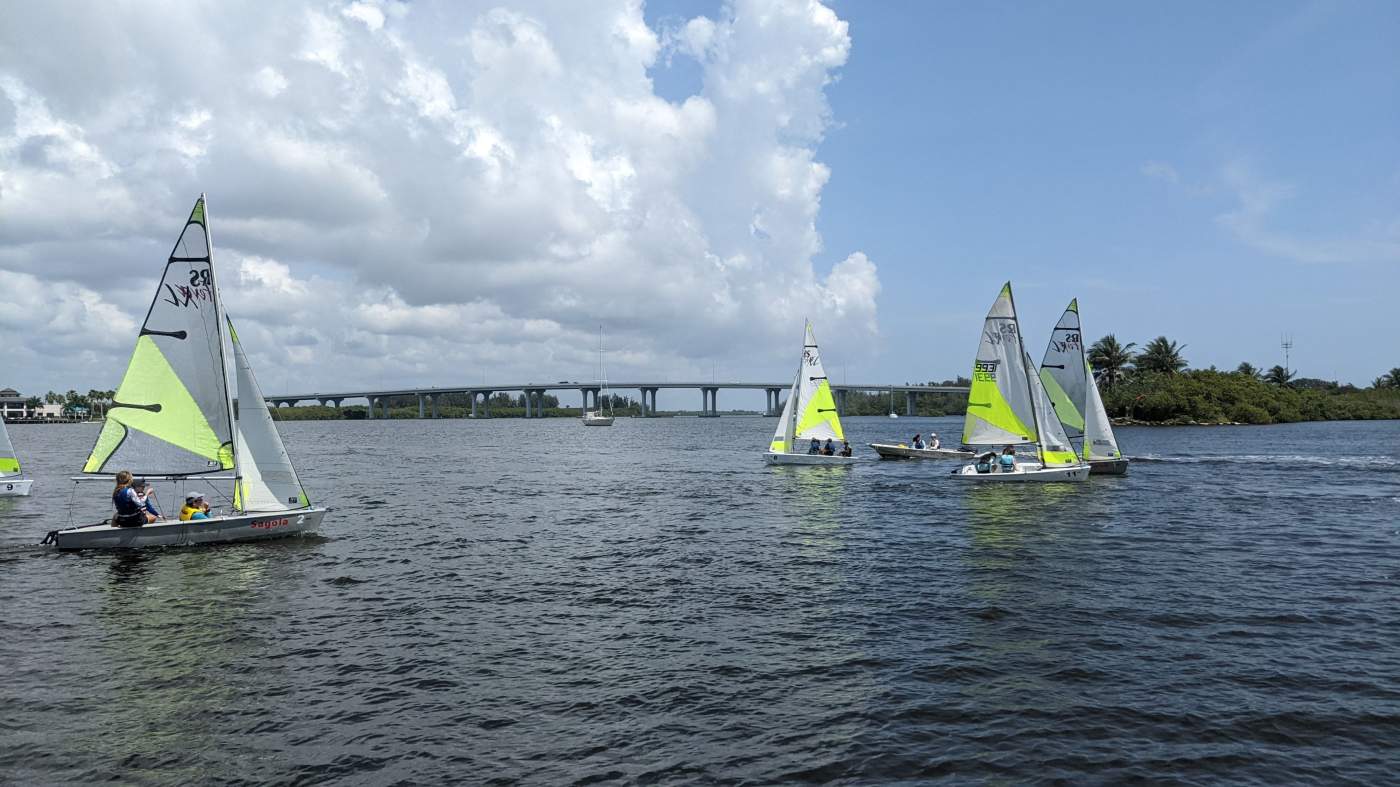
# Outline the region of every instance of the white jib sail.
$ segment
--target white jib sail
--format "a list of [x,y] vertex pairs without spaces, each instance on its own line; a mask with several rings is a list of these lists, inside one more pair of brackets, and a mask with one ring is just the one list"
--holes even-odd
[[1087,460],[1097,460],[1118,459],[1122,456],[1115,437],[1091,369],[1086,362],[1086,373],[1087,385],[1086,392],[1085,425],[1083,449],[1083,458]]
[[232,343],[237,376],[238,412],[235,435],[239,479],[235,490],[234,507],[242,511],[277,511],[308,507],[310,503],[291,463],[279,434],[269,412],[246,355],[230,321],[229,332]]
[[0,477],[12,476],[20,473],[21,468],[2,416],[0,418]]
[[[1067,435],[1071,438],[1081,437],[1085,432],[1086,394],[1086,365],[1076,298],[1071,302],[1054,328],[1039,370],[1041,381]],[[1089,378],[1087,386],[1092,388],[1093,382]]]
[[772,439],[769,450],[773,453],[791,453],[794,433],[795,419],[794,408],[798,401],[800,389],[800,370],[799,375],[795,376]]
[[1028,371],[1022,349],[1011,289],[1009,281],[1004,286],[986,316],[974,364],[963,433],[963,443],[976,446],[996,446],[1034,443],[1038,440],[1028,378]]
[[[1031,385],[1031,394],[1040,433],[1038,443],[1040,460],[1047,467],[1079,464],[1072,444],[1061,423],[1038,376],[1031,376],[1029,380]],[[1032,368],[1033,361],[1027,353],[1025,358],[1026,368]]]

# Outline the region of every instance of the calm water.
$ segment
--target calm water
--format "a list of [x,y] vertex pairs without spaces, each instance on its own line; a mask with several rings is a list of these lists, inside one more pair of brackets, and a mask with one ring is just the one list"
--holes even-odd
[[[81,520],[105,509],[106,486],[67,483],[96,436],[93,426],[12,426],[12,436],[38,479],[32,499],[0,502],[0,782],[215,782],[768,783],[1085,782],[1394,783],[1400,752],[1400,423],[1120,430],[1135,465],[1130,476],[1075,485],[985,487],[954,484],[944,464],[869,461],[847,469],[766,468],[760,461],[771,419],[638,419],[590,430],[571,420],[292,423],[282,429],[313,498],[334,507],[321,538],[128,554],[57,554],[32,544],[67,521],[71,497]],[[956,418],[849,421],[852,443],[960,430]]]

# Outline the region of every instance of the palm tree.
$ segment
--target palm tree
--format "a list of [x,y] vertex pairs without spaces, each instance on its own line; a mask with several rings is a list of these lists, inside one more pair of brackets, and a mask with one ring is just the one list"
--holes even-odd
[[1261,371],[1248,362],[1242,362],[1235,371],[1235,374],[1246,377],[1257,379],[1261,379],[1263,375]]
[[102,417],[105,412],[106,407],[110,400],[108,392],[94,389],[91,389],[87,392],[86,397],[97,412],[98,417]]
[[1271,384],[1281,386],[1287,386],[1295,375],[1295,372],[1290,371],[1280,365],[1274,365],[1264,376],[1264,380]]
[[1396,388],[1400,388],[1400,367],[1393,368],[1381,378],[1385,383],[1387,387]]
[[1098,373],[1098,377],[1107,387],[1111,387],[1124,378],[1132,371],[1135,359],[1133,349],[1136,345],[1131,342],[1125,345],[1120,344],[1113,334],[1107,334],[1090,347],[1088,358],[1091,365]]
[[1187,362],[1180,352],[1186,347],[1169,340],[1164,336],[1160,336],[1148,342],[1141,354],[1137,357],[1136,365],[1139,370],[1167,374],[1176,374],[1187,367]]

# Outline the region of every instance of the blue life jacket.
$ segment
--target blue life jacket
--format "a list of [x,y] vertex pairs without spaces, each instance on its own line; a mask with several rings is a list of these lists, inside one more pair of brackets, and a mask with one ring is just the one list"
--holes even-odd
[[112,519],[112,525],[120,527],[127,527],[140,526],[146,524],[146,517],[141,504],[137,499],[134,491],[128,487],[114,490],[112,498],[117,513]]
[[132,516],[138,514],[143,508],[136,498],[134,491],[127,487],[114,490],[112,498],[114,505],[119,516]]

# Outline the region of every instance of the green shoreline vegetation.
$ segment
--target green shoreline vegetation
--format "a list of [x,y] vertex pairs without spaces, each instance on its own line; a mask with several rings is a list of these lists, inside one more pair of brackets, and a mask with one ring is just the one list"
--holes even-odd
[[1266,424],[1308,421],[1400,419],[1400,368],[1393,368],[1366,388],[1313,378],[1297,378],[1294,372],[1278,364],[1265,372],[1244,361],[1232,372],[1214,368],[1188,370],[1183,347],[1163,336],[1148,342],[1140,352],[1134,352],[1135,343],[1121,344],[1111,333],[1094,344],[1087,353],[1098,378],[1108,416],[1120,422],[1160,425],[1195,424]]

